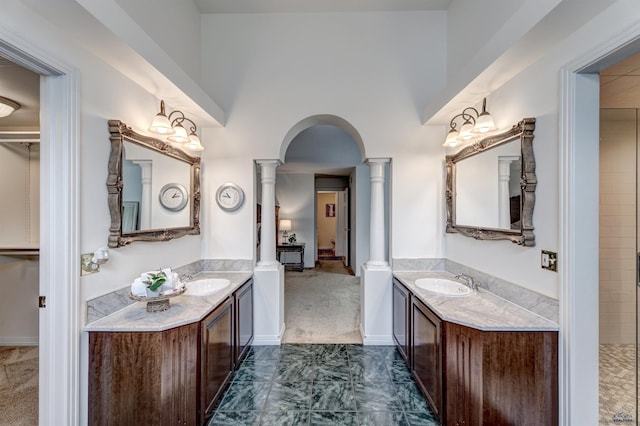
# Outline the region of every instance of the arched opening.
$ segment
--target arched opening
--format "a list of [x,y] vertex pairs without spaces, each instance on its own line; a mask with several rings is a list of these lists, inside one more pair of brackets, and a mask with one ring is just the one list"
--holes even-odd
[[[369,167],[362,162],[366,156],[362,139],[356,129],[342,118],[330,115],[317,115],[305,119],[294,125],[284,138],[281,148],[282,165],[277,169],[276,196],[278,203],[278,225],[284,224],[287,229],[278,229],[279,259],[289,271],[285,273],[285,334],[282,340],[287,343],[361,343],[360,328],[360,300],[359,279],[360,265],[368,259],[369,187]],[[304,258],[298,253],[288,252],[291,244],[304,245]],[[305,308],[301,309],[302,292],[305,296],[304,302]]]

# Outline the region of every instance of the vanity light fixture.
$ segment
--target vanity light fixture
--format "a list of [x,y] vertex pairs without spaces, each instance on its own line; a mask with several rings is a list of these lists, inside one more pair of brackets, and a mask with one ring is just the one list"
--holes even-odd
[[0,96],[0,118],[8,116],[17,110],[21,108],[21,105],[17,102],[7,98]]
[[[486,111],[486,98],[484,98],[481,113],[473,107],[466,107],[461,113],[454,116],[450,122],[450,128],[443,146],[448,147],[456,147],[461,143],[465,143],[475,138],[479,135],[494,131],[498,129],[495,125],[492,116]],[[464,121],[459,130],[457,128],[456,119],[461,117]]]
[[[176,110],[167,115],[165,109],[165,103],[161,100],[160,107],[160,111],[154,118],[149,128],[149,131],[156,134],[167,136],[167,140],[178,146],[187,148],[193,151],[203,151],[204,149],[197,134],[197,126],[192,120],[186,117],[182,111]],[[190,123],[189,130],[189,134],[183,124],[185,122]],[[171,118],[176,114],[176,118]]]
[[279,222],[279,229],[283,231],[282,236],[282,244],[287,244],[288,242],[288,231],[292,231],[292,224],[291,220],[287,219],[281,219]]

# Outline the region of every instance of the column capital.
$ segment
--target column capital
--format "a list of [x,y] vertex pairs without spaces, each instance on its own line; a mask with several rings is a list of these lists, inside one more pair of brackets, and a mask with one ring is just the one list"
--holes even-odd
[[256,164],[260,165],[264,167],[271,165],[275,167],[282,165],[282,162],[278,159],[258,159],[260,160],[255,160]]
[[365,163],[369,165],[378,164],[384,164],[389,163],[391,159],[389,158],[367,158],[365,161]]

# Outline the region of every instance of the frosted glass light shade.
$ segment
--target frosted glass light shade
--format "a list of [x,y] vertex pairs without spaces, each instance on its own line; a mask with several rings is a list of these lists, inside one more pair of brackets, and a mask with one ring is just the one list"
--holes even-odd
[[489,113],[485,112],[481,113],[476,120],[476,124],[472,131],[474,133],[486,133],[497,130],[493,119]]
[[457,146],[459,142],[458,138],[460,134],[453,128],[448,132],[447,137],[443,145],[445,147],[453,147]]
[[149,131],[156,134],[165,135],[171,135],[175,133],[175,131],[172,126],[166,115],[164,101],[161,101],[160,107],[160,111],[154,118],[149,128]]
[[4,117],[8,116],[18,109],[22,106],[18,103],[10,99],[3,97],[0,96],[0,117]]
[[473,124],[469,121],[465,121],[463,125],[461,126],[458,138],[456,139],[463,141],[467,141],[473,138],[474,135],[472,133],[473,128],[474,128]]
[[201,143],[199,138],[193,131],[189,136],[189,142],[187,145],[188,149],[189,149],[193,151],[201,151],[205,150]]
[[190,142],[186,129],[180,124],[176,124],[173,128],[175,133],[167,138],[170,142],[173,142],[179,144],[186,144]]

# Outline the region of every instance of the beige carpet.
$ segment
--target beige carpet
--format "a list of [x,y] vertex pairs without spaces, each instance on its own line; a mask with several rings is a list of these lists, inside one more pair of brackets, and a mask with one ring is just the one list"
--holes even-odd
[[302,272],[286,271],[285,276],[285,332],[282,343],[363,343],[359,330],[360,324],[360,279],[352,275],[342,264],[341,260],[320,261],[320,266],[313,269],[306,269]]
[[24,346],[22,347],[0,347],[0,426],[33,426],[38,424],[38,346]]

